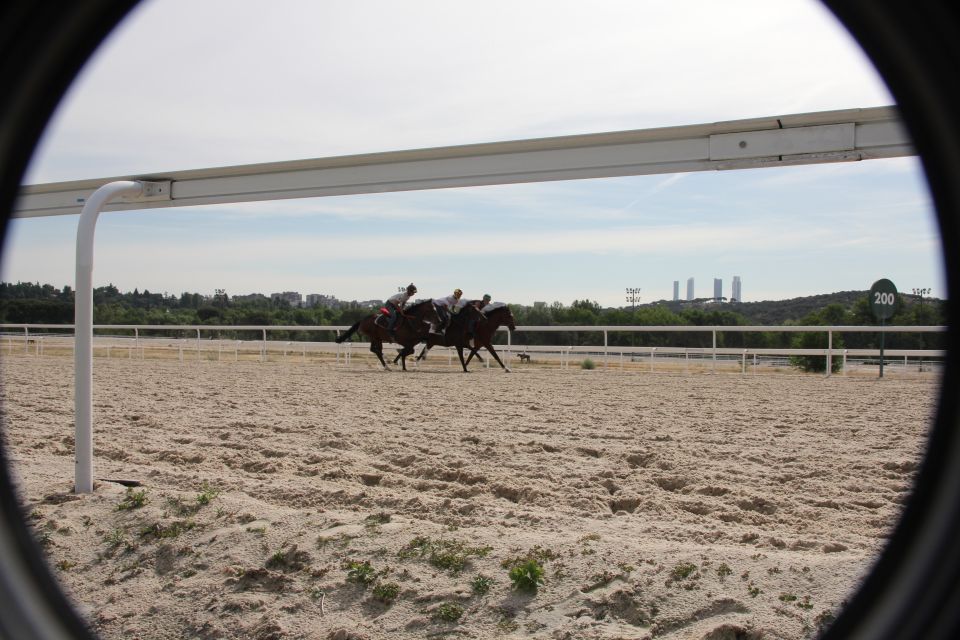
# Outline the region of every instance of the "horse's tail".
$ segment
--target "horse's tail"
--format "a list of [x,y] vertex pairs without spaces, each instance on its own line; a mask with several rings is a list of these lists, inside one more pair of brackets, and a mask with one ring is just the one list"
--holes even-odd
[[335,343],[342,343],[348,339],[352,335],[356,332],[358,328],[362,321],[362,319],[354,324],[343,334],[335,338]]

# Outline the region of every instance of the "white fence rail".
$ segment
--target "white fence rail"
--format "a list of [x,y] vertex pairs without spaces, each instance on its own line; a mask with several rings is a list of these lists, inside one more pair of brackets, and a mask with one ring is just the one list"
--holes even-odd
[[[508,363],[522,356],[566,368],[577,358],[598,358],[602,367],[665,368],[669,366],[689,371],[691,366],[729,369],[735,366],[744,374],[749,367],[788,365],[791,355],[842,359],[842,373],[850,367],[878,365],[879,349],[838,349],[833,347],[833,335],[847,333],[938,333],[947,330],[942,326],[671,326],[553,326],[517,326],[515,333],[502,326],[505,342],[497,345]],[[367,352],[363,343],[338,344],[334,342],[270,339],[271,333],[295,331],[307,333],[344,331],[346,326],[247,325],[95,325],[97,355],[143,359],[148,352],[183,361],[196,360],[239,361],[299,360],[305,363],[320,357],[332,357],[338,366],[350,366],[354,355]],[[19,353],[39,355],[73,349],[73,324],[0,324],[0,347],[5,354]],[[827,348],[811,349],[745,347],[718,347],[718,335],[726,333],[785,333],[827,333]],[[710,333],[711,347],[622,346],[609,344],[610,333],[678,333]],[[602,333],[602,345],[513,345],[513,335],[523,332]],[[902,362],[905,371],[912,359],[920,371],[935,369],[946,354],[941,350],[919,349],[885,349],[884,362],[890,364]],[[242,332],[259,333],[259,340],[220,339],[217,332]],[[455,350],[436,348],[430,353],[445,356],[451,366],[455,361]],[[191,333],[190,337],[143,335],[142,332]]]

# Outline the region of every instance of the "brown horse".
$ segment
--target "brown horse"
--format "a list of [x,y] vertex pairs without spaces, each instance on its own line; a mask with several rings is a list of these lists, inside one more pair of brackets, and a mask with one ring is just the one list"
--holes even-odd
[[473,346],[464,366],[466,366],[474,356],[480,357],[478,352],[481,347],[486,348],[506,372],[510,372],[509,368],[502,362],[491,342],[493,336],[501,325],[505,325],[512,331],[516,330],[515,320],[508,306],[504,304],[493,308],[485,312],[486,321],[477,325]]
[[[441,322],[431,299],[414,304],[404,311],[395,328],[396,341],[402,348],[397,358],[402,358],[402,369],[406,371],[405,358],[413,353],[415,345],[424,340],[430,332],[430,324],[437,325]],[[387,328],[387,317],[382,314],[370,314],[357,322],[342,335],[336,338],[334,342],[341,343],[357,332],[371,339],[370,351],[376,355],[385,370],[390,370],[383,357],[383,342],[393,340]]]
[[428,334],[426,338],[426,344],[415,360],[419,361],[425,358],[428,350],[434,346],[451,346],[456,348],[464,372],[469,372],[466,366],[463,353],[464,348],[470,348],[470,340],[466,332],[472,324],[478,326],[485,322],[485,318],[476,305],[472,304],[467,304],[457,313],[452,316],[449,324],[443,334]]

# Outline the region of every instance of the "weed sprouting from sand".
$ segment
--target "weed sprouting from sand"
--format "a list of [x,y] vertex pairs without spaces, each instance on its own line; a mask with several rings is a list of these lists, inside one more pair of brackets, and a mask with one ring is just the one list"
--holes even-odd
[[347,580],[360,585],[365,589],[376,581],[376,572],[372,565],[367,561],[360,562],[356,561],[351,561],[346,564],[347,572]]
[[592,370],[596,368],[596,365],[593,360],[589,358],[585,358],[580,365],[582,370]]
[[403,559],[414,557],[427,557],[430,564],[435,567],[456,574],[463,570],[473,557],[484,558],[493,549],[489,547],[471,547],[462,542],[453,540],[433,540],[419,535],[398,552],[398,556]]
[[484,595],[488,593],[493,583],[493,579],[482,574],[477,574],[471,582],[471,588],[473,593],[477,595]]
[[801,601],[797,602],[797,607],[805,610],[809,610],[813,608],[813,604],[810,601],[810,596],[804,596]]
[[726,577],[732,574],[732,569],[726,563],[722,563],[718,566],[717,571],[718,576],[721,582],[725,581]]
[[215,498],[220,494],[219,490],[213,487],[206,481],[204,481],[201,486],[201,491],[196,497],[196,503],[200,506],[207,506]]
[[273,553],[268,559],[265,564],[266,568],[280,570],[286,572],[290,572],[299,571],[305,568],[310,564],[311,560],[310,556],[307,552],[298,550],[298,546],[294,544],[285,550],[279,550]]
[[447,602],[442,604],[433,612],[432,617],[437,620],[452,622],[456,622],[462,617],[464,610],[460,604],[453,602]]
[[695,573],[698,567],[692,563],[687,562],[685,563],[680,563],[673,568],[671,572],[671,578],[676,581],[681,581],[686,579]]
[[391,522],[392,517],[391,514],[385,512],[382,512],[365,517],[364,522],[366,527],[374,527]]
[[118,527],[113,529],[106,535],[105,540],[109,547],[114,548],[128,544],[128,540],[126,530]]
[[377,600],[388,605],[393,603],[399,595],[400,587],[396,582],[388,582],[386,583],[380,583],[375,586],[372,591],[373,597]]
[[56,565],[61,571],[67,571],[71,569],[76,566],[76,563],[68,560],[59,560]]
[[134,491],[130,488],[128,488],[122,501],[118,505],[116,509],[122,511],[135,509],[143,507],[148,501],[146,490]]
[[513,589],[528,592],[536,592],[538,588],[544,584],[544,570],[541,564],[534,559],[530,559],[523,563],[510,569],[508,575],[512,583]]
[[783,593],[779,596],[779,600],[783,602],[793,602],[798,599],[796,595]]
[[159,522],[143,527],[140,531],[140,537],[146,539],[168,539],[175,538],[183,533],[192,529],[196,526],[194,522],[188,520],[184,521],[175,521],[167,525]]
[[747,592],[751,597],[755,598],[762,593],[762,590],[751,582],[748,585]]

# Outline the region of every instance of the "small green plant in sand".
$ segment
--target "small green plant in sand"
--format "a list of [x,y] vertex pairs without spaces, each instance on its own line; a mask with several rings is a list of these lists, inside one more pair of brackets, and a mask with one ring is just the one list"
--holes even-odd
[[376,579],[376,571],[368,561],[359,562],[357,561],[351,561],[346,564],[347,572],[347,580],[363,586],[365,588],[374,583]]
[[697,568],[693,563],[686,562],[688,563],[680,563],[673,568],[671,572],[671,578],[676,581],[681,581],[693,575]]
[[373,597],[377,600],[385,604],[392,604],[398,596],[400,591],[400,586],[394,582],[388,582],[386,583],[378,583],[372,590]]
[[130,510],[143,507],[148,501],[146,493],[146,490],[134,491],[128,488],[123,500],[118,504],[117,509],[121,511],[126,510]]
[[732,569],[725,563],[721,563],[717,569],[717,573],[720,580],[722,583],[726,577],[732,575]]
[[59,560],[56,566],[62,571],[67,571],[76,566],[76,563],[68,560]]
[[510,569],[508,574],[514,590],[529,592],[536,592],[539,587],[544,584],[544,570],[541,564],[534,559],[530,559],[525,562]]
[[207,506],[215,498],[219,495],[219,491],[213,487],[206,481],[204,481],[201,486],[201,491],[196,497],[196,501],[199,506]]
[[474,594],[479,595],[484,595],[488,593],[493,583],[492,579],[482,574],[477,574],[471,582],[471,588]]
[[414,557],[427,557],[429,563],[435,567],[456,574],[463,570],[472,558],[484,558],[493,549],[487,546],[481,547],[471,547],[462,542],[453,540],[432,540],[426,537],[419,536],[406,545],[397,555],[403,559]]
[[451,622],[455,622],[461,618],[464,612],[463,608],[460,604],[453,602],[447,602],[442,604],[433,612],[432,617],[437,620]]
[[582,361],[580,365],[582,370],[592,370],[596,368],[596,365],[592,359],[587,358]]
[[167,525],[160,522],[145,526],[140,531],[140,537],[146,539],[168,539],[175,538],[197,526],[191,521],[188,520],[184,521],[175,521]]

